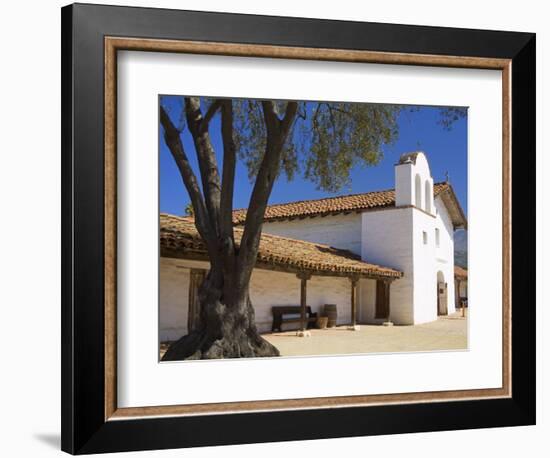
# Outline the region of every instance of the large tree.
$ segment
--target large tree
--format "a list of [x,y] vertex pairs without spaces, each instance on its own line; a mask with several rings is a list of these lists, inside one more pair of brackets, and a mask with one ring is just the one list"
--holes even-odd
[[[279,351],[259,335],[255,325],[254,310],[249,297],[249,283],[258,253],[264,215],[275,180],[284,172],[289,180],[298,172],[324,190],[337,191],[349,181],[350,172],[356,164],[375,165],[381,160],[381,145],[393,143],[398,133],[397,117],[402,108],[397,106],[353,103],[225,99],[210,99],[195,97],[181,97],[182,115],[174,121],[174,114],[161,101],[160,118],[164,139],[175,161],[191,201],[195,225],[207,248],[211,268],[199,290],[200,322],[197,328],[171,345],[162,359],[169,360],[277,356]],[[240,159],[246,164],[253,185],[240,244],[235,242],[232,217],[236,162]],[[219,116],[223,153],[221,173],[210,136],[211,121]],[[190,133],[198,163],[200,182],[191,166],[182,138],[185,128]],[[443,120],[457,116],[456,110],[443,115]]]

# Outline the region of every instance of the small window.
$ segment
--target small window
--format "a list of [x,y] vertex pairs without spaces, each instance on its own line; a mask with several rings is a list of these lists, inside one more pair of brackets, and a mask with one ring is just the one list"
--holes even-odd
[[428,235],[426,231],[423,231],[422,233],[423,239],[423,243],[426,244],[428,243]]
[[435,230],[435,232],[436,246],[439,247],[440,245],[440,231],[437,227]]

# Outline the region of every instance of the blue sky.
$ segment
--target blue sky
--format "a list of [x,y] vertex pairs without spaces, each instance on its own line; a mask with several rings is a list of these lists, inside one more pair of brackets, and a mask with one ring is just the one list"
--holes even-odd
[[[315,184],[304,179],[300,174],[296,174],[293,181],[289,182],[281,175],[274,186],[269,203],[279,203],[388,189],[394,188],[394,166],[401,153],[420,150],[426,152],[434,182],[444,181],[447,172],[451,183],[465,212],[467,212],[467,118],[462,118],[455,122],[450,130],[446,130],[437,122],[440,118],[440,110],[435,107],[421,107],[415,111],[404,111],[398,116],[399,134],[396,143],[382,147],[383,158],[378,165],[369,167],[356,166],[352,171],[350,185],[336,193],[317,190]],[[184,214],[189,198],[173,159],[161,135],[160,138],[160,211],[178,215]],[[252,187],[244,164],[239,163],[236,171],[234,208],[247,207]],[[177,126],[181,113],[180,97],[162,97],[162,103],[167,109],[172,120]],[[218,164],[222,162],[221,151],[220,122],[218,114],[211,122],[210,131],[213,146],[218,156]],[[194,148],[189,132],[185,129],[182,136],[184,146],[197,176],[199,175]]]

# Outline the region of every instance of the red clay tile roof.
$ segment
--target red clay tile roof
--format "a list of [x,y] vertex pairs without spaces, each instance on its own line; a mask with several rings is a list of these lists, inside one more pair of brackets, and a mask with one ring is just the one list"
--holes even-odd
[[[262,234],[257,262],[258,267],[292,272],[307,271],[314,273],[337,276],[350,276],[354,274],[365,277],[376,277],[399,278],[403,275],[397,270],[364,262],[359,257],[350,251],[334,248],[326,245],[298,240],[267,234]],[[207,255],[205,245],[197,231],[192,218],[160,214],[160,238],[161,256],[184,258],[207,259]],[[237,226],[234,230],[236,243],[239,244],[243,230]]]
[[468,277],[468,271],[465,269],[459,266],[455,265],[454,268],[454,276],[459,279],[464,280],[466,280]]
[[[350,212],[358,212],[374,208],[382,208],[395,206],[395,189],[387,190],[314,200],[307,200],[267,206],[265,214],[264,221],[274,221],[305,217],[323,216],[331,214],[336,214]],[[446,191],[454,197],[454,192],[450,184],[446,182],[434,183],[434,197],[438,196]],[[236,225],[244,224],[246,216],[247,209],[241,209],[233,211],[233,220]],[[461,218],[462,211],[460,208],[452,222],[459,226],[465,223],[465,218]],[[460,207],[455,196],[450,202],[456,204]]]

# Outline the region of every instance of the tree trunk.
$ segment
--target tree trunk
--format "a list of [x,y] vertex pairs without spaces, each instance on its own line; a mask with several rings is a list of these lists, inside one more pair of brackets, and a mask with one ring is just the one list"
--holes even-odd
[[[261,337],[256,328],[254,310],[249,298],[248,291],[241,295],[238,291],[234,291],[231,297],[223,297],[224,274],[213,269],[209,273],[199,290],[200,312],[201,318],[198,328],[171,344],[161,361],[255,357],[279,356],[278,349]],[[245,299],[231,299],[240,297]]]
[[[206,244],[211,267],[207,277],[199,289],[199,300],[201,309],[200,324],[198,328],[173,343],[163,357],[163,361],[189,359],[201,359],[279,356],[279,351],[260,336],[256,328],[253,308],[249,298],[249,280],[256,262],[260,241],[263,219],[269,196],[280,167],[282,151],[297,110],[297,102],[288,102],[283,120],[278,118],[274,101],[262,101],[267,133],[266,148],[253,189],[238,252],[234,242],[232,219],[232,200],[234,187],[236,154],[233,132],[233,115],[231,103],[226,100],[215,101],[209,108],[205,117],[201,114],[200,98],[185,97],[185,108],[187,124],[193,138],[199,164],[204,198],[185,152],[179,130],[174,126],[164,108],[160,108],[160,119],[164,129],[165,140],[175,160],[193,205],[197,230]],[[208,122],[221,107],[222,113],[222,136],[224,148],[223,185],[220,180],[217,163],[208,132]]]

